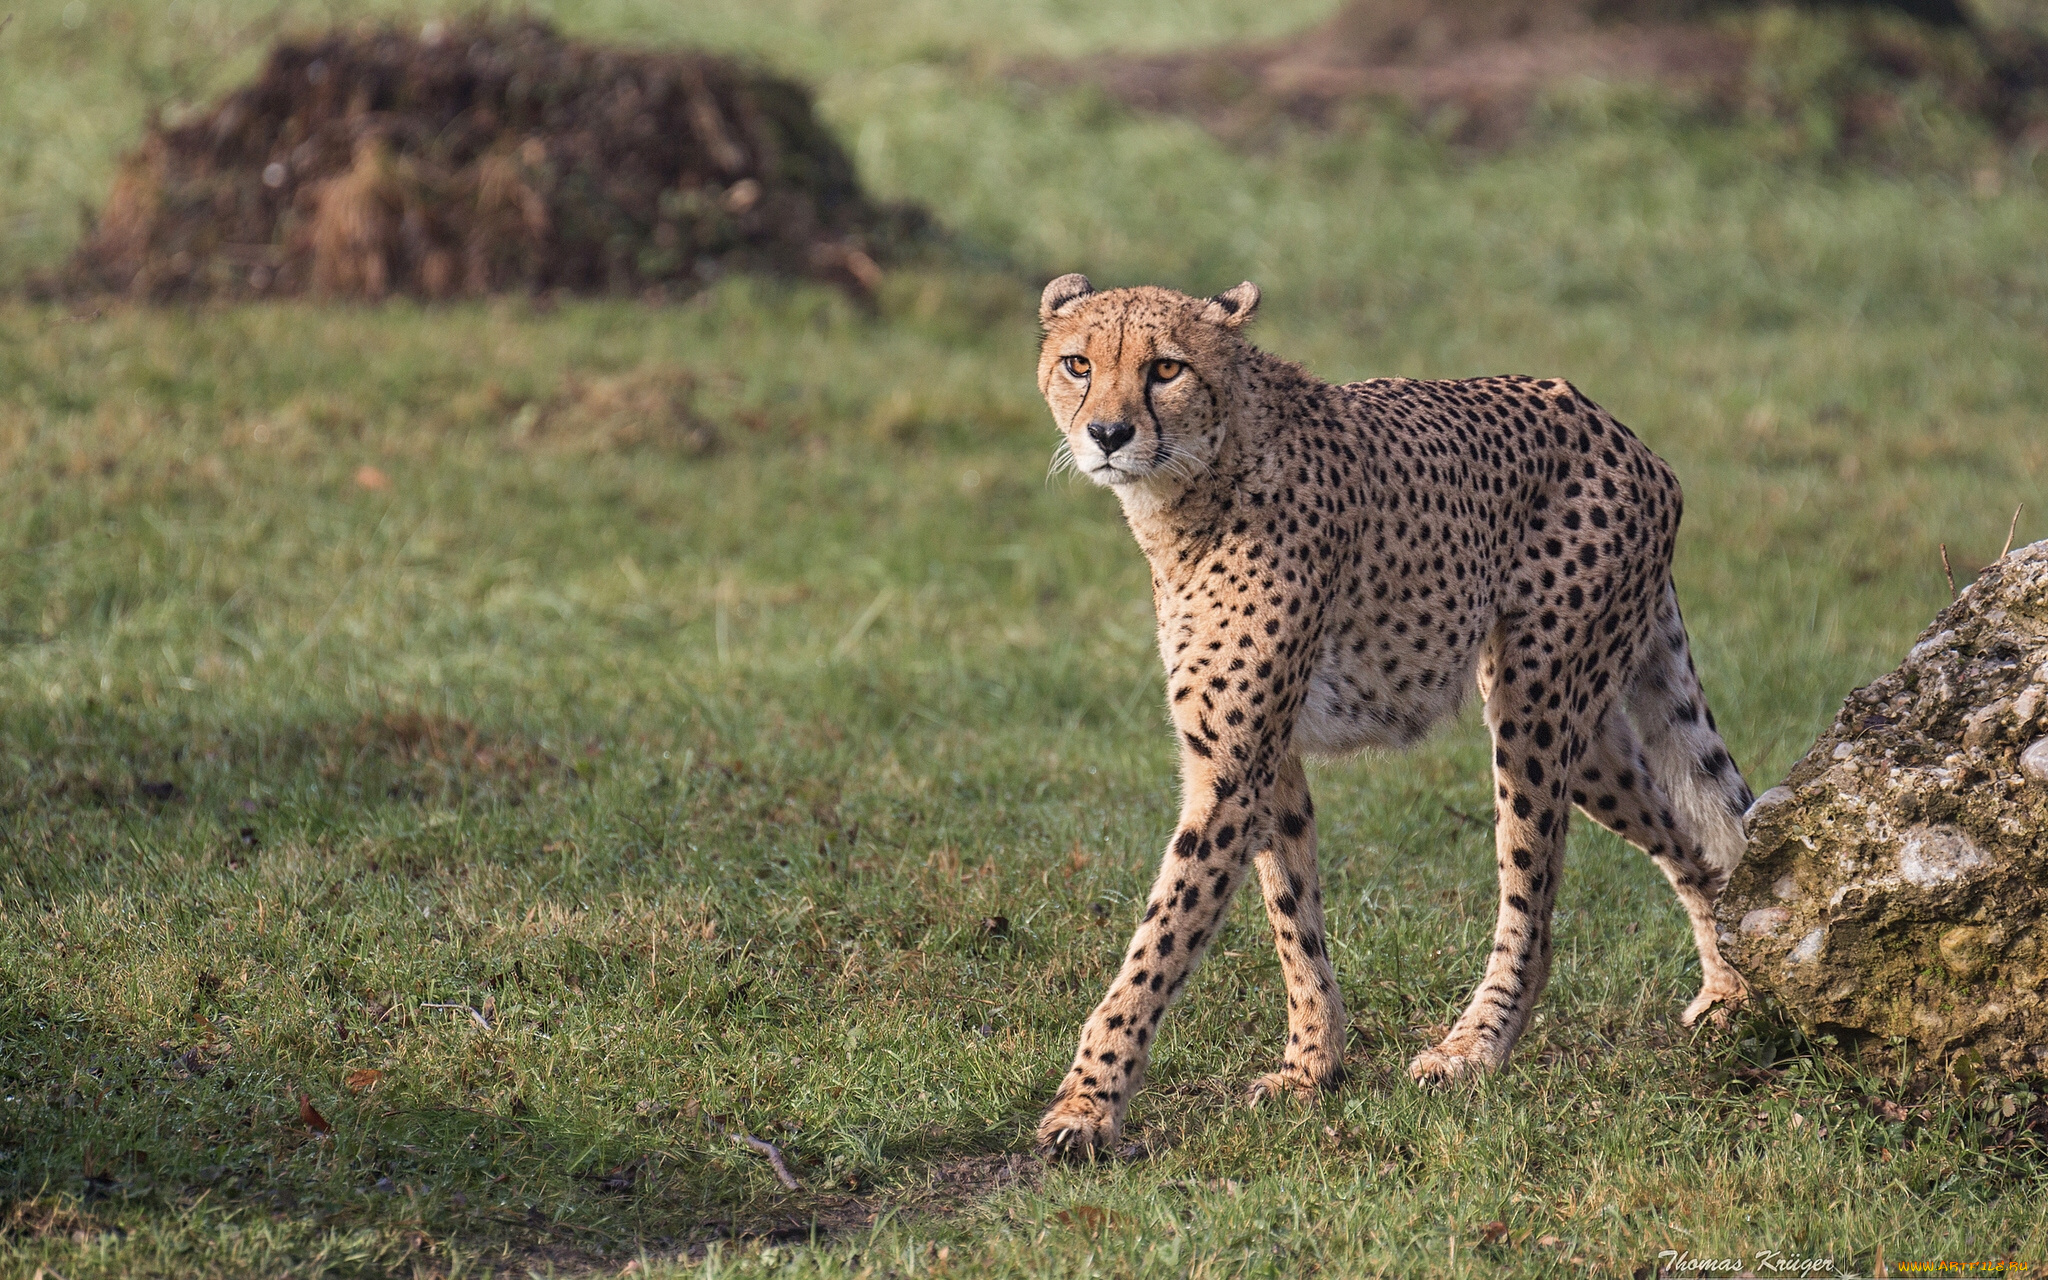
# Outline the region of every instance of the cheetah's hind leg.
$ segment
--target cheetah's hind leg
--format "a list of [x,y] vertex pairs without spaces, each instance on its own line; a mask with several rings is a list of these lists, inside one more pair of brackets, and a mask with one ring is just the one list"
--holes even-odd
[[1572,798],[1582,811],[1646,852],[1669,879],[1688,915],[1702,967],[1702,987],[1680,1016],[1690,1026],[1718,1005],[1724,1012],[1741,1004],[1749,992],[1740,974],[1720,955],[1714,904],[1747,847],[1742,818],[1753,796],[1718,732],[1689,654],[1689,643],[1672,589],[1667,583],[1652,634],[1624,693],[1625,709],[1611,708],[1574,773]]
[[1494,741],[1495,825],[1499,894],[1497,921],[1484,975],[1468,1006],[1439,1043],[1410,1060],[1409,1073],[1420,1084],[1439,1084],[1493,1070],[1503,1064],[1525,1027],[1549,975],[1552,955],[1551,919],[1563,862],[1569,810],[1563,783],[1585,735],[1573,719],[1581,674],[1567,669],[1548,684],[1526,677],[1514,679],[1514,668],[1498,659],[1502,652],[1516,652],[1518,635],[1502,630],[1491,638],[1482,661],[1482,683],[1486,689],[1485,717]]
[[1720,735],[1690,654],[1690,645],[1673,587],[1667,583],[1655,630],[1655,642],[1639,664],[1633,684],[1626,694],[1630,715],[1641,734],[1652,771],[1670,794],[1679,824],[1693,836],[1700,865],[1689,886],[1671,877],[1690,918],[1703,969],[1702,989],[1680,1017],[1689,1026],[1717,1004],[1725,1010],[1737,1006],[1748,996],[1744,980],[1720,954],[1713,907],[1747,848],[1744,817],[1754,797]]

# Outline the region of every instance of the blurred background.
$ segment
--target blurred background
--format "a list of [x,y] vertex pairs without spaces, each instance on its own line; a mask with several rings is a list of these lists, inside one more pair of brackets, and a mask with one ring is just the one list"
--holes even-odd
[[[0,10],[0,1083],[0,1259],[67,1275],[592,1268],[741,1241],[745,1268],[824,1221],[817,1271],[933,1265],[1083,1274],[1099,1247],[1129,1274],[1178,1274],[1213,1253],[1241,1274],[1425,1274],[1483,1244],[1511,1271],[1549,1258],[1626,1271],[1684,1227],[1699,1253],[1760,1247],[2039,1250],[2037,1109],[1960,1110],[1941,1136],[1788,1147],[1786,1061],[1826,1055],[1762,1024],[1700,1048],[1670,1020],[1696,983],[1682,919],[1654,868],[1602,833],[1576,831],[1548,1012],[1483,1106],[1401,1092],[1397,1065],[1463,998],[1492,920],[1484,742],[1473,716],[1411,755],[1319,766],[1318,811],[1360,1085],[1304,1118],[1248,1117],[1230,1100],[1278,1035],[1277,977],[1253,903],[1176,1018],[1134,1125],[1162,1154],[1095,1184],[1015,1166],[1172,823],[1172,765],[1143,564],[1109,494],[1046,477],[1055,434],[1034,389],[1037,291],[1060,272],[1209,293],[1251,278],[1265,291],[1255,339],[1331,380],[1517,372],[1569,378],[1673,462],[1688,494],[1677,581],[1715,713],[1758,791],[2004,546],[2048,534],[2048,12],[2035,0],[1800,6],[1646,0],[1197,0],[1191,3],[566,0],[520,6],[28,0]],[[707,1121],[783,1140],[807,1190],[797,1201]],[[1812,1068],[1837,1103],[1891,1086]]]

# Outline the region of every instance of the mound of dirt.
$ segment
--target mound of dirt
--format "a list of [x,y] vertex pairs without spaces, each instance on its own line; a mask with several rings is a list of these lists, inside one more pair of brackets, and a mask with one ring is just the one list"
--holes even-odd
[[1095,83],[1114,98],[1141,109],[1192,115],[1225,137],[1248,137],[1279,117],[1328,127],[1361,101],[1395,102],[1453,142],[1492,146],[1514,138],[1546,91],[1575,79],[1654,85],[1723,114],[1780,119],[1810,131],[1824,117],[1827,145],[1848,152],[1877,149],[1902,120],[1936,104],[2010,139],[2032,134],[2048,145],[2048,26],[1977,16],[1985,0],[1865,0],[1825,17],[1798,14],[1788,6],[1690,0],[1352,0],[1321,26],[1283,43],[1148,57],[1112,56],[1030,70],[1053,84]]
[[317,294],[374,299],[397,293],[433,299],[508,291],[685,292],[735,268],[822,277],[864,294],[880,279],[878,262],[918,234],[924,221],[912,208],[879,205],[863,195],[848,155],[816,118],[806,88],[707,53],[634,51],[567,40],[545,23],[475,21],[408,34],[392,29],[279,44],[258,79],[192,120],[156,125],[124,164],[97,224],[56,283],[64,292],[109,291],[149,298]]

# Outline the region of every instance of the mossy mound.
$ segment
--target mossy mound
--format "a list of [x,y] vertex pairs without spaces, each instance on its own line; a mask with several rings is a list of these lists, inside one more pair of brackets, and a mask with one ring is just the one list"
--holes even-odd
[[56,284],[65,291],[103,290],[149,298],[315,293],[366,298],[403,294],[432,298],[514,291],[627,292],[686,291],[734,268],[823,277],[864,292],[877,282],[878,264],[922,226],[914,210],[878,205],[863,194],[848,155],[816,118],[805,87],[707,53],[628,50],[567,40],[544,22],[473,22],[408,34],[389,28],[279,44],[258,79],[193,119],[155,126],[124,165],[96,226]]

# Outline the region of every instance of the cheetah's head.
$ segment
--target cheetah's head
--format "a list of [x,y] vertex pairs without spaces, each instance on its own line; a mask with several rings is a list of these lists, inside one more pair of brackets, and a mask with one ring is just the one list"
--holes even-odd
[[1064,436],[1062,448],[1077,469],[1098,484],[1119,488],[1186,481],[1208,469],[1222,444],[1230,392],[1246,346],[1239,332],[1259,304],[1259,289],[1248,281],[1213,298],[1194,298],[1170,289],[1148,286],[1096,292],[1085,276],[1070,273],[1049,283],[1041,299],[1040,318],[1045,327],[1038,383]]

